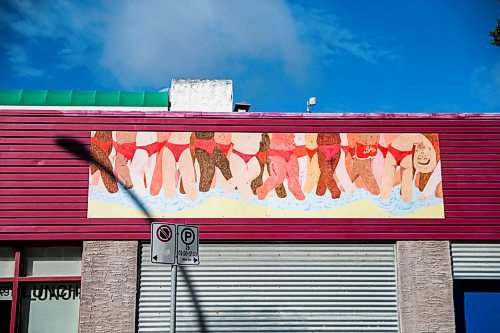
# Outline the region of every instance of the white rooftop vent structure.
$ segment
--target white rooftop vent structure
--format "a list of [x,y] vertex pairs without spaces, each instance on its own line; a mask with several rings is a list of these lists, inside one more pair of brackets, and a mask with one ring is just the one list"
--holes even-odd
[[170,107],[170,111],[185,111],[218,112],[232,112],[233,106],[233,85],[232,80],[219,80],[197,79],[172,79],[171,84],[169,98],[171,103]]

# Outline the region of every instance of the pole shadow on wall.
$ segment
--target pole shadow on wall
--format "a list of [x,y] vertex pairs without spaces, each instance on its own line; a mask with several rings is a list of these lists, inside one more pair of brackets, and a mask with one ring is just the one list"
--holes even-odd
[[[79,159],[95,165],[101,172],[105,174],[105,177],[114,177],[114,174],[111,165],[105,165],[92,156],[88,148],[81,142],[70,137],[58,137],[56,140],[56,144],[75,156]],[[184,266],[179,266],[184,279],[186,283],[196,310],[198,324],[202,333],[208,333],[205,322],[205,319],[200,306],[196,292],[192,284],[192,282],[187,270]],[[155,222],[154,220],[140,199],[132,191],[127,191],[127,193],[138,207],[141,209],[146,216],[149,223]],[[118,179],[121,185],[125,188],[125,184]]]

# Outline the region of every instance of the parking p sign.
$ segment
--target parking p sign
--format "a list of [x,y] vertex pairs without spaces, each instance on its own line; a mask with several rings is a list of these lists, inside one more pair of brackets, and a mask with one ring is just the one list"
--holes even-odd
[[199,247],[198,227],[194,226],[182,225],[178,225],[177,244],[177,265],[199,265],[199,255],[198,251]]

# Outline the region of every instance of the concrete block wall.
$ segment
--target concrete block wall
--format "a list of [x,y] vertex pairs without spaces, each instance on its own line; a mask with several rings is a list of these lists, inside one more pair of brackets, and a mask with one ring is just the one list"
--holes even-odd
[[130,333],[135,332],[136,303],[137,280],[138,241],[86,241],[83,246],[79,325],[79,333],[105,333],[109,332]]
[[455,321],[453,297],[453,284],[450,251],[450,245],[448,241],[398,241],[396,245],[398,285],[398,296],[401,333],[455,333]]

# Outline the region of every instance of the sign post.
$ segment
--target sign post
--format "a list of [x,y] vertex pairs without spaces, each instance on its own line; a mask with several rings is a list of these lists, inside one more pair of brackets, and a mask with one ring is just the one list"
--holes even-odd
[[175,333],[176,325],[176,303],[177,281],[177,265],[199,265],[199,238],[198,227],[192,226],[153,222],[151,225],[151,262],[155,264],[171,264],[171,293],[170,316],[170,333]]
[[171,292],[170,313],[170,333],[175,333],[176,329],[176,303],[177,281],[177,265],[172,265],[171,268]]

